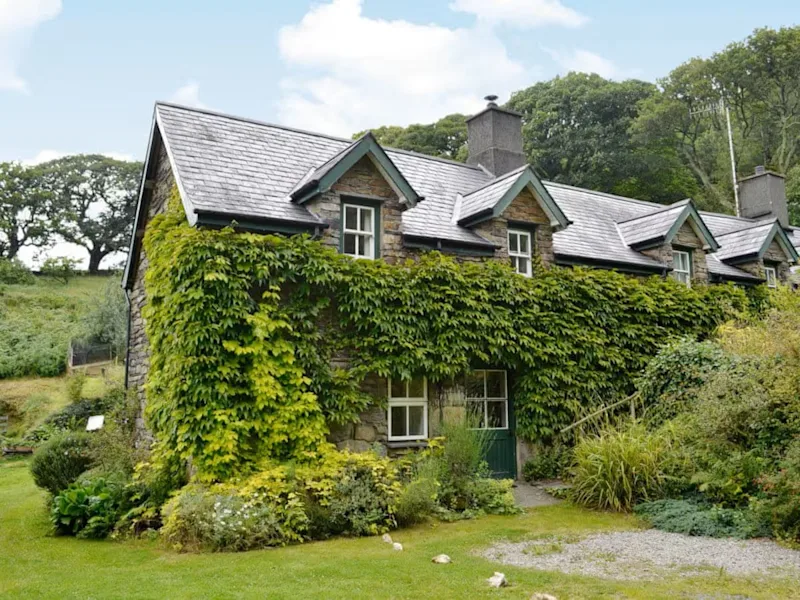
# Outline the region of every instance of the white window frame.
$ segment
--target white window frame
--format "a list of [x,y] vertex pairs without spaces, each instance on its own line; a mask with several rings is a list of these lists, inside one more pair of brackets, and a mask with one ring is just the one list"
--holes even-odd
[[[409,397],[409,388],[411,380],[403,380],[406,392],[406,397],[392,397],[392,381],[389,377],[387,390],[388,402],[387,416],[388,428],[388,441],[409,441],[424,440],[428,439],[428,397],[427,378],[423,377],[423,398]],[[420,405],[423,409],[423,431],[421,435],[412,435],[396,436],[392,435],[392,407],[405,407],[405,430],[408,434],[408,419],[409,407],[415,407]]]
[[[673,250],[672,253],[673,264],[672,277],[677,281],[684,284],[688,287],[691,287],[691,254],[689,251],[681,250]],[[678,262],[677,257],[684,256],[686,260],[686,270],[678,269]]]
[[[483,373],[484,394],[481,398],[468,396],[468,389],[465,381],[465,401],[468,403],[477,403],[481,402],[483,405],[483,421],[484,427],[478,427],[474,429],[489,430],[508,430],[510,426],[509,419],[509,409],[508,394],[509,396],[507,371],[500,369],[475,369],[471,374]],[[500,401],[504,401],[504,417],[505,427],[485,427],[488,423],[488,402],[495,402]],[[504,381],[505,397],[488,397],[488,373],[497,372],[503,373]]]
[[[508,229],[507,236],[508,252],[512,266],[517,273],[527,277],[532,277],[532,237],[531,232],[515,229]],[[520,238],[527,238],[527,253],[520,251]],[[524,271],[519,270],[519,258],[527,259],[527,269]],[[517,236],[517,251],[511,251],[511,236]]]
[[777,269],[775,267],[765,266],[764,270],[767,288],[777,289],[778,285],[777,273]]
[[[353,258],[371,260],[375,259],[375,252],[378,211],[373,207],[360,204],[350,203],[343,203],[342,212],[342,253]],[[347,220],[346,215],[348,207],[356,210],[357,218],[356,229],[351,229],[347,227]],[[355,245],[356,253],[352,254],[345,251],[346,243],[346,238],[349,234],[355,236]],[[362,211],[368,212],[371,216],[372,230],[367,230],[361,229],[362,223]],[[367,252],[363,254],[359,254],[359,247],[362,236],[366,238]]]

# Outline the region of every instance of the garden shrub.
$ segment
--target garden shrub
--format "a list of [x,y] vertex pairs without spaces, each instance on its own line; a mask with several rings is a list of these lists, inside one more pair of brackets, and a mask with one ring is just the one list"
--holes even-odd
[[73,483],[54,497],[51,509],[51,521],[57,534],[74,535],[83,538],[104,538],[113,530],[125,502],[123,485],[101,478]]
[[704,384],[711,374],[729,365],[732,359],[717,343],[710,341],[697,342],[691,338],[684,337],[663,347],[649,363],[635,383],[644,411],[644,416],[649,426],[657,427],[685,411],[694,400],[697,388]]
[[344,534],[360,536],[376,534],[395,525],[393,505],[395,493],[386,493],[384,486],[392,482],[383,481],[370,466],[348,464],[342,471],[333,488],[326,505],[330,518],[330,531],[335,534]]
[[769,528],[757,512],[749,509],[727,509],[685,500],[664,499],[635,505],[634,512],[654,527],[660,530],[694,536],[748,538],[763,537],[769,534]]
[[526,481],[531,482],[550,479],[555,479],[563,476],[567,472],[572,460],[572,452],[571,448],[563,444],[558,443],[550,446],[538,446],[533,456],[527,460],[523,466],[523,477]]
[[12,259],[0,258],[0,284],[23,285],[31,285],[35,282],[35,278],[30,270],[24,263],[17,259]]
[[76,403],[82,399],[83,390],[87,379],[86,373],[82,371],[77,371],[72,373],[67,377],[66,388],[67,397],[70,403]]
[[118,401],[121,388],[107,392],[101,398],[83,399],[68,405],[47,417],[45,423],[60,429],[79,430],[85,429],[89,417],[95,415],[104,415],[113,408],[116,402]]
[[[189,227],[175,191],[167,212],[148,223],[144,248],[151,262],[144,279],[149,301],[143,314],[151,347],[147,411],[148,422],[156,439],[155,458],[174,452],[179,460],[192,462],[199,479],[212,483],[247,474],[262,460],[301,460],[325,441],[326,422],[353,422],[371,400],[357,389],[367,374],[405,378],[424,373],[432,384],[460,377],[475,364],[491,364],[520,373],[513,390],[518,434],[528,439],[547,440],[572,421],[587,399],[617,397],[632,392],[632,379],[665,340],[678,334],[708,335],[723,321],[747,307],[746,294],[732,286],[683,286],[654,278],[639,280],[611,271],[538,267],[535,278],[519,278],[506,264],[462,264],[435,251],[403,264],[351,260],[305,236],[279,237]],[[348,371],[332,365],[331,357],[350,356]]]
[[761,504],[762,511],[770,523],[775,537],[795,545],[800,545],[800,436],[790,444],[784,459],[780,462],[778,470],[766,476],[761,481],[762,487],[766,494],[766,498]]
[[[180,550],[241,551],[272,546],[281,546],[293,541],[302,541],[301,535],[305,530],[305,517],[301,505],[295,504],[283,506],[260,502],[257,498],[246,499],[234,493],[215,493],[198,486],[190,486],[169,502],[165,510],[165,523],[161,533],[172,546]],[[287,521],[292,524],[287,528]]]
[[35,451],[30,466],[31,473],[36,485],[50,492],[54,497],[78,479],[80,475],[93,465],[90,453],[91,438],[88,434],[77,432],[64,432],[56,435]]
[[675,443],[666,431],[648,432],[641,424],[620,430],[611,429],[579,439],[574,449],[574,465],[571,471],[572,477],[571,499],[578,503],[589,507],[619,511],[630,511],[636,503],[663,498],[670,488],[671,480],[681,476],[681,464],[673,447]]
[[397,499],[395,507],[395,516],[398,526],[410,526],[423,522],[436,514],[438,505],[438,496],[439,484],[432,469],[423,469],[414,475],[412,480],[405,484]]

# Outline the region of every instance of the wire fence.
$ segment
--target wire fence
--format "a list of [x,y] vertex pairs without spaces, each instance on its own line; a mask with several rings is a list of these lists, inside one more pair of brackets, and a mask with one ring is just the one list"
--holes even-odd
[[100,363],[113,362],[117,357],[115,349],[112,344],[85,344],[73,341],[70,346],[69,357],[69,366],[71,368]]

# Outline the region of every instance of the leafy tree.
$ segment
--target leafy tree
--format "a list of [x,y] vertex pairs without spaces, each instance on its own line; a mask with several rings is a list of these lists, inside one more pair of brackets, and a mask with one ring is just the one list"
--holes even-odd
[[790,223],[800,224],[800,164],[793,167],[787,174],[786,189]]
[[637,80],[616,82],[605,79],[595,74],[572,73],[539,83],[513,94],[507,106],[523,114],[523,139],[528,160],[544,178],[555,181],[607,192],[621,193],[658,201],[672,201],[683,198],[692,190],[693,182],[683,169],[674,152],[648,152],[631,144],[629,129],[639,111],[639,104],[655,96],[657,92],[655,85]]
[[44,169],[43,185],[53,193],[60,218],[56,222],[55,231],[67,241],[85,247],[89,253],[89,273],[96,273],[103,258],[113,252],[127,250],[132,229],[142,165],[137,162],[120,161],[102,155],[74,155],[46,163]]
[[[383,126],[371,131],[382,146],[419,152],[427,155],[465,161],[467,157],[467,137],[466,116],[459,114],[450,114],[432,124],[412,124],[405,128],[397,126]],[[356,139],[366,133],[362,131],[352,137]]]
[[40,269],[41,274],[61,282],[66,285],[70,282],[68,281],[76,275],[76,269],[80,262],[79,260],[67,257],[50,257],[44,261]]
[[13,260],[24,246],[42,247],[47,246],[51,238],[49,223],[52,209],[52,194],[39,186],[41,171],[38,167],[26,167],[18,163],[6,162],[0,164],[0,257]]

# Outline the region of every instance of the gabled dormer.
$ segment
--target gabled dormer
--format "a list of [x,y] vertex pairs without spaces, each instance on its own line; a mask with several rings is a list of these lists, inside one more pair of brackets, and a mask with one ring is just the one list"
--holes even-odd
[[718,251],[719,245],[690,198],[646,214],[618,222],[617,227],[620,235],[629,247],[655,259],[666,265],[668,271],[673,278],[688,285],[694,282],[708,282],[708,267],[706,253]]
[[292,202],[302,205],[329,225],[322,235],[322,241],[337,248],[342,254],[361,259],[385,258],[391,262],[402,257],[401,216],[403,211],[414,206],[422,199],[388,156],[370,131],[369,132],[323,163],[310,170],[294,187],[290,194]]

